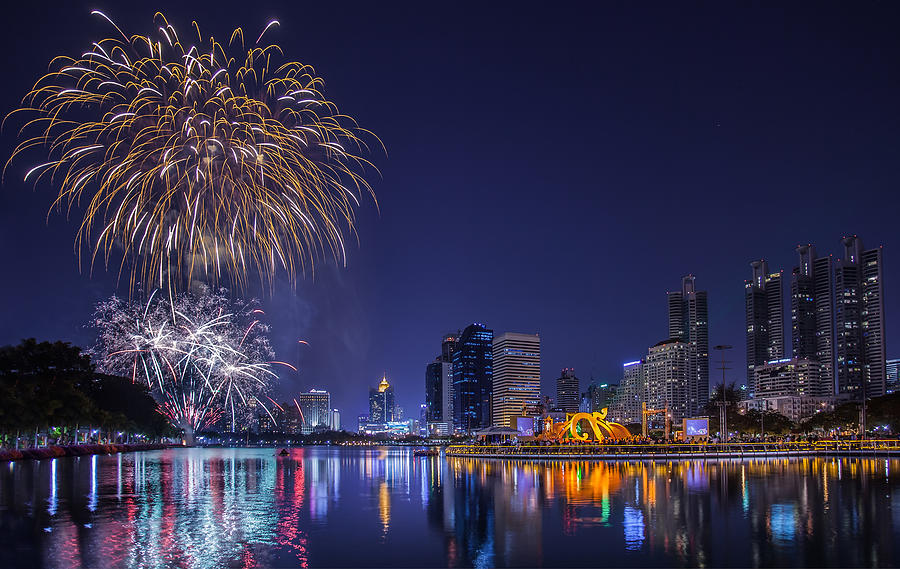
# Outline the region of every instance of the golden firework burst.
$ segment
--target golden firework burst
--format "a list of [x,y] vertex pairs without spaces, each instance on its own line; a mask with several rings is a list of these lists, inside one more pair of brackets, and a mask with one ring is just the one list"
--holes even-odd
[[98,41],[79,58],[55,57],[49,72],[38,80],[17,111],[33,113],[10,160],[37,146],[48,151],[47,161],[29,169],[24,177],[35,182],[48,179],[60,192],[53,205],[84,213],[75,241],[80,263],[87,252],[92,267],[99,257],[107,267],[111,259],[121,257],[118,275],[128,274],[130,285],[176,289],[194,280],[227,281],[242,290],[253,273],[269,288],[282,270],[293,283],[325,256],[346,263],[346,238],[355,233],[355,213],[364,195],[375,196],[365,176],[376,169],[368,159],[368,141],[381,142],[323,96],[323,81],[309,65],[286,60],[278,45],[261,43],[276,21],[269,23],[252,46],[245,46],[243,30],[235,29],[226,44],[202,36],[196,22],[192,23],[196,41],[184,42],[162,14],[156,13],[157,34],[127,36],[106,15],[95,11],[115,28],[118,35]]

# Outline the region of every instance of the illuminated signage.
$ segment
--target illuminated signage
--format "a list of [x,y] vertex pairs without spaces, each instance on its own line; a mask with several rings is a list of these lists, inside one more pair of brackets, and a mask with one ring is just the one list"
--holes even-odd
[[684,419],[684,433],[686,437],[699,436],[708,436],[709,432],[708,418],[704,418],[700,419]]
[[518,436],[527,436],[529,437],[534,436],[534,419],[531,417],[516,417],[516,428]]

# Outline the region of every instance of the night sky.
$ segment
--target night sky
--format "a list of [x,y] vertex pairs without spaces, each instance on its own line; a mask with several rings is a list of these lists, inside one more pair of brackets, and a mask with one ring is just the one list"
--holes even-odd
[[[541,333],[543,390],[550,394],[561,367],[574,367],[585,389],[589,378],[618,382],[622,363],[645,355],[647,347],[667,337],[666,291],[679,289],[681,275],[695,273],[699,289],[709,291],[710,344],[733,344],[731,380],[744,380],[744,284],[751,260],[763,258],[789,276],[798,243],[814,243],[819,253],[840,256],[840,237],[858,233],[867,247],[884,245],[888,357],[900,355],[894,346],[900,309],[897,213],[900,170],[900,4],[894,2],[794,3],[575,3],[221,2],[31,3],[4,12],[2,114],[11,111],[55,54],[79,55],[112,30],[89,11],[101,8],[129,33],[151,33],[153,12],[161,10],[184,35],[195,18],[203,31],[224,39],[239,25],[254,36],[274,17],[282,26],[269,32],[290,58],[313,65],[326,81],[325,95],[382,139],[389,153],[372,155],[383,176],[373,180],[379,203],[366,202],[359,213],[359,244],[351,247],[348,268],[326,265],[293,292],[285,282],[264,303],[279,358],[299,364],[300,374],[284,373],[278,390],[283,396],[316,387],[329,389],[349,429],[367,408],[367,391],[386,371],[399,403],[415,416],[424,396],[424,366],[438,354],[442,334],[476,321],[496,330]],[[79,270],[72,242],[77,223],[56,212],[46,219],[54,188],[21,183],[27,163],[13,163],[0,190],[0,346],[28,337],[90,345],[94,335],[86,326],[95,303],[117,291],[114,272]],[[15,127],[1,133],[4,161],[14,147]]]

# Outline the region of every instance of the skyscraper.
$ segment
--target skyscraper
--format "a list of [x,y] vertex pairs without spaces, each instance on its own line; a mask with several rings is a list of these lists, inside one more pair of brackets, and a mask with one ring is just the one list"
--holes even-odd
[[799,258],[799,265],[792,270],[791,295],[792,358],[816,360],[822,365],[821,373],[825,382],[834,385],[834,295],[833,262],[831,257],[817,257],[815,249],[812,245],[799,245],[796,250]]
[[515,427],[511,421],[513,417],[525,415],[527,409],[538,404],[540,400],[540,337],[537,335],[507,332],[494,337],[492,348],[493,367],[492,392],[492,425],[502,427]]
[[578,412],[580,400],[580,394],[579,381],[576,376],[573,368],[564,368],[561,372],[560,376],[556,381],[556,406],[569,414]]
[[643,368],[646,392],[646,400],[648,408],[661,409],[668,407],[671,420],[677,425],[683,418],[694,416],[698,413],[690,408],[691,383],[696,377],[694,348],[691,344],[675,339],[670,339],[658,343],[650,348]]
[[709,399],[709,380],[708,307],[706,291],[696,291],[694,275],[683,276],[681,292],[668,292],[669,324],[669,333],[670,339],[681,341],[689,346],[689,374],[687,386],[687,399],[684,412],[687,416],[695,416]]
[[461,333],[461,332],[445,334],[442,339],[442,349],[440,357],[441,361],[450,362],[452,363],[453,355],[457,350]]
[[453,390],[453,424],[456,431],[467,432],[491,426],[490,416],[491,406],[490,401],[492,385],[492,349],[493,331],[480,324],[475,323],[468,326],[460,335],[452,356]]
[[425,392],[426,418],[427,422],[444,422],[447,418],[444,413],[445,407],[445,399],[444,395],[445,379],[452,368],[451,362],[442,362],[439,357],[426,366],[425,379]]
[[835,268],[835,310],[838,393],[856,399],[883,395],[886,391],[886,363],[884,339],[882,256],[881,248],[864,251],[861,239],[856,236],[842,238],[844,257]]
[[763,260],[751,262],[752,279],[745,283],[747,373],[747,384],[752,395],[755,390],[754,370],[756,366],[762,365],[769,361],[782,359],[785,353],[783,316],[784,312],[782,278],[781,272],[769,273],[767,262]]
[[369,399],[369,408],[370,406],[369,421],[372,423],[385,423],[394,421],[395,413],[394,394],[392,386],[386,381],[386,373],[378,386],[374,388],[370,388]]
[[448,434],[453,421],[453,389],[452,358],[458,344],[459,333],[443,335],[441,353],[431,363],[426,366],[425,383],[425,424],[423,428],[432,430],[440,434]]
[[887,393],[885,326],[884,317],[884,297],[882,247],[862,251],[861,264],[863,300],[861,330],[862,328],[865,360],[864,377],[867,388],[867,396],[876,397]]
[[332,422],[330,393],[324,390],[311,389],[308,393],[300,393],[297,398],[297,402],[301,413],[302,421],[301,430],[302,434],[310,434],[317,428],[329,429]]

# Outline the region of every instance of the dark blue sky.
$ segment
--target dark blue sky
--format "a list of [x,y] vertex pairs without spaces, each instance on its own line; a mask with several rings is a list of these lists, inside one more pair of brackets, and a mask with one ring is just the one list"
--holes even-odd
[[[79,54],[109,29],[89,11],[101,8],[130,33],[148,33],[157,8],[182,30],[195,18],[205,32],[224,38],[236,26],[258,31],[273,17],[283,23],[272,35],[289,57],[315,66],[326,81],[326,95],[382,138],[389,156],[373,156],[383,175],[375,183],[380,213],[371,202],[360,211],[360,245],[351,251],[348,269],[327,267],[293,293],[284,285],[265,304],[279,358],[300,363],[301,373],[282,378],[283,394],[318,386],[330,389],[349,427],[367,406],[367,390],[386,370],[400,404],[411,410],[424,400],[424,366],[438,353],[441,334],[479,320],[496,331],[540,332],[542,339],[542,375],[547,393],[562,366],[575,367],[579,377],[618,382],[623,362],[637,358],[666,334],[665,291],[678,288],[682,274],[695,273],[698,287],[710,291],[710,344],[734,344],[732,379],[741,380],[744,360],[743,280],[749,277],[749,260],[763,258],[789,274],[797,243],[814,243],[820,253],[840,255],[839,238],[858,233],[868,247],[884,244],[888,357],[900,355],[892,348],[900,312],[897,215],[900,174],[900,5],[891,2],[693,3],[287,3],[219,2],[30,5],[9,13],[2,45],[5,60],[2,111],[10,111],[55,54]],[[75,222],[55,213],[44,223],[54,191],[44,185],[33,191],[19,182],[24,165],[14,164],[0,190],[0,299],[0,345],[27,337],[90,344],[93,335],[83,327],[96,301],[116,291],[114,275],[80,273],[72,250]],[[15,131],[7,127],[2,134],[3,156],[10,155]]]

